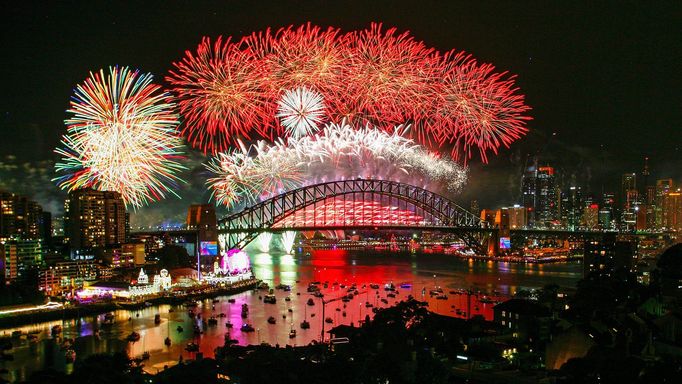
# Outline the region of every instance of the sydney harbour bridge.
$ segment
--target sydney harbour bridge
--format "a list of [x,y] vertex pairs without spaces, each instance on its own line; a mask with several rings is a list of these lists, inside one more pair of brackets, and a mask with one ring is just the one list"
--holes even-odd
[[299,188],[272,197],[224,218],[218,222],[219,241],[221,249],[226,250],[244,247],[263,232],[330,230],[415,230],[433,230],[452,234],[460,238],[465,245],[481,255],[495,254],[498,238],[497,229],[489,227],[474,214],[464,209],[446,197],[419,187],[394,181],[369,179],[355,179],[320,183]]

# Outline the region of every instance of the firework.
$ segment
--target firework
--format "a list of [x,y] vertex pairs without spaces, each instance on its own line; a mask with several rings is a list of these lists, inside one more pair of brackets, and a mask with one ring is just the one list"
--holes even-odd
[[296,139],[291,137],[286,141],[279,139],[272,146],[262,141],[247,149],[242,143],[237,150],[219,154],[210,161],[207,167],[215,176],[208,180],[208,184],[219,203],[232,206],[241,199],[254,201],[301,186],[305,183],[313,183],[333,179],[364,177],[374,177],[387,178],[420,184],[446,185],[450,191],[457,191],[466,181],[467,173],[465,168],[450,160],[442,158],[403,136],[407,128],[398,126],[390,133],[368,126],[357,130],[347,123],[337,124],[330,123],[317,134]]
[[273,236],[272,233],[268,232],[264,232],[259,235],[257,239],[260,251],[265,253],[269,252],[270,248],[270,243]]
[[90,188],[120,192],[127,205],[138,207],[163,198],[168,194],[174,194],[173,189],[180,180],[174,173],[185,168],[176,161],[182,157],[182,144],[175,131],[179,118],[173,111],[174,106],[170,101],[170,96],[160,91],[160,87],[152,83],[152,74],[142,74],[124,67],[111,67],[107,77],[102,70],[98,73],[91,73],[84,83],[77,86],[68,112],[74,116],[66,120],[67,133],[61,140],[63,147],[54,151],[63,157],[55,164],[56,171],[66,173],[55,179],[60,187],[69,191],[80,188]]
[[318,130],[318,125],[322,122],[324,114],[324,104],[322,96],[318,93],[303,87],[285,92],[278,103],[278,109],[276,117],[281,118],[281,123],[285,128],[288,136],[296,138],[309,135]]
[[[276,110],[285,90],[308,89],[319,93],[325,101],[325,109],[316,116],[320,119],[338,123],[344,119],[356,125],[369,124],[390,132],[397,125],[412,124],[411,136],[424,145],[450,146],[453,158],[467,162],[477,150],[483,161],[487,161],[487,154],[510,144],[525,134],[529,108],[515,87],[513,76],[496,72],[492,65],[478,63],[468,55],[454,51],[442,54],[406,33],[398,33],[394,28],[383,30],[381,24],[372,24],[369,29],[343,34],[333,27],[326,30],[308,24],[298,28],[288,27],[273,33],[269,30],[251,35],[237,41],[219,39],[213,44],[205,38],[195,53],[187,52],[186,57],[175,65],[168,79],[179,99],[181,112],[185,118],[183,132],[192,144],[206,152],[225,151],[241,137],[247,138],[261,136],[270,139],[283,128],[293,137],[308,133],[313,124],[297,125],[294,120],[277,120],[291,115]],[[291,112],[298,108],[284,107]]]
[[281,238],[282,244],[286,253],[287,254],[291,254],[297,233],[296,231],[286,231],[281,234]]

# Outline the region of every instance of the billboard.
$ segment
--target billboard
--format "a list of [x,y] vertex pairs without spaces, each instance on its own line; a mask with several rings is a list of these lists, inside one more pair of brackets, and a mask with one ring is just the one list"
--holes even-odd
[[502,249],[509,249],[511,248],[510,237],[500,237],[499,248]]
[[203,256],[217,256],[218,254],[218,246],[217,242],[213,241],[205,242],[203,240],[200,244],[200,255]]

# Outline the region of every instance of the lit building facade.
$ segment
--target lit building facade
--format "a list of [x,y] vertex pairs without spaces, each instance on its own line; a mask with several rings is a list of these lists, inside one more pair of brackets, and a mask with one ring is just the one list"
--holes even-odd
[[75,190],[69,194],[65,216],[69,242],[73,249],[79,249],[103,247],[109,245],[125,243],[125,206],[121,196],[118,192],[104,191],[98,191],[90,189]]

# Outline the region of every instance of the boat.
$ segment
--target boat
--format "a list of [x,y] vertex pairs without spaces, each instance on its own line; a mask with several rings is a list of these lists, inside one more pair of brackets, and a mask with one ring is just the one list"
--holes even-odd
[[109,323],[114,321],[114,315],[111,313],[106,313],[104,316],[104,321]]
[[276,304],[276,298],[274,294],[268,294],[270,295],[266,295],[263,300],[264,303]]
[[65,358],[67,363],[74,363],[76,359],[76,354],[75,350],[71,349],[69,349],[65,351]]
[[315,304],[312,298],[309,298],[307,301],[307,305],[310,306],[314,306]]
[[269,287],[268,283],[264,282],[262,282],[258,285],[258,289],[262,289],[267,290],[269,289]]
[[282,318],[285,319],[286,319],[286,314],[282,314]]
[[436,299],[441,300],[447,300],[448,298],[448,296],[444,294],[443,294],[436,296]]
[[127,336],[127,340],[130,342],[135,342],[140,340],[140,334],[134,331]]
[[384,290],[387,291],[394,291],[395,289],[395,288],[394,284],[389,282],[390,283],[385,284],[384,286]]
[[291,307],[290,309],[289,307],[288,312],[293,313],[293,309]]
[[228,303],[232,304],[236,302],[237,301],[233,298],[229,298],[231,299],[228,299]]
[[212,302],[213,304],[214,302],[214,304],[219,302],[221,300],[217,299],[213,299]]
[[372,283],[369,285],[371,289],[379,289],[379,284],[373,283]]
[[250,324],[246,323],[243,323],[240,329],[243,332],[253,332],[256,330]]
[[290,302],[291,300],[291,298],[287,296],[285,299],[285,301]]
[[222,318],[226,317],[226,314],[225,313],[221,313],[217,315],[218,317]]
[[325,320],[325,323],[329,323],[329,324],[333,323],[333,319],[331,317],[327,317]]
[[195,325],[194,328],[194,333],[197,334],[201,334],[202,332],[199,326],[197,325]]
[[368,300],[365,304],[365,307],[368,308],[373,307],[373,306]]
[[243,318],[247,318],[248,316],[248,312],[246,312],[242,311],[241,313],[241,317]]
[[272,316],[270,316],[267,320],[268,323],[270,324],[274,324],[276,323],[276,319]]
[[394,298],[396,297],[396,294],[391,292],[390,291],[387,295],[387,297]]
[[381,298],[380,301],[385,304],[389,304],[388,303],[387,299],[383,298]]
[[199,345],[195,343],[191,342],[187,344],[187,345],[185,348],[186,351],[191,352],[198,352],[199,350]]
[[184,331],[183,327],[181,326],[177,326],[176,330],[180,333]]
[[301,329],[308,329],[310,328],[310,324],[307,320],[303,320],[305,321],[302,321],[300,325]]
[[315,317],[315,313],[312,313],[311,315],[311,319],[313,317]]
[[291,339],[296,337],[296,331],[295,329],[291,329],[289,333],[289,338]]
[[145,301],[144,304],[145,307],[149,307],[153,305],[151,302]]
[[488,304],[492,304],[496,303],[495,301],[486,296],[484,296],[478,300],[481,303]]
[[143,353],[141,357],[142,360],[149,360],[150,356],[150,353],[147,351],[143,352]]
[[164,344],[167,346],[171,346],[171,342],[172,344],[170,337],[166,337],[164,341]]
[[157,324],[157,325],[161,323],[161,319],[160,314],[156,314],[154,318],[154,323]]
[[229,321],[227,322],[225,323],[227,324],[225,324],[227,328],[232,328],[233,326],[233,324]]
[[209,318],[207,324],[210,326],[217,326],[218,322],[216,318],[212,316],[212,317]]
[[398,286],[402,289],[409,289],[413,286],[411,285],[413,284],[405,282],[407,283],[402,283]]
[[243,305],[242,303],[242,311],[248,312],[248,304],[244,303]]
[[320,298],[323,298],[324,296],[324,295],[321,291],[317,291],[313,293],[313,296]]
[[343,311],[342,314],[343,317],[346,317],[347,315],[345,311]]

